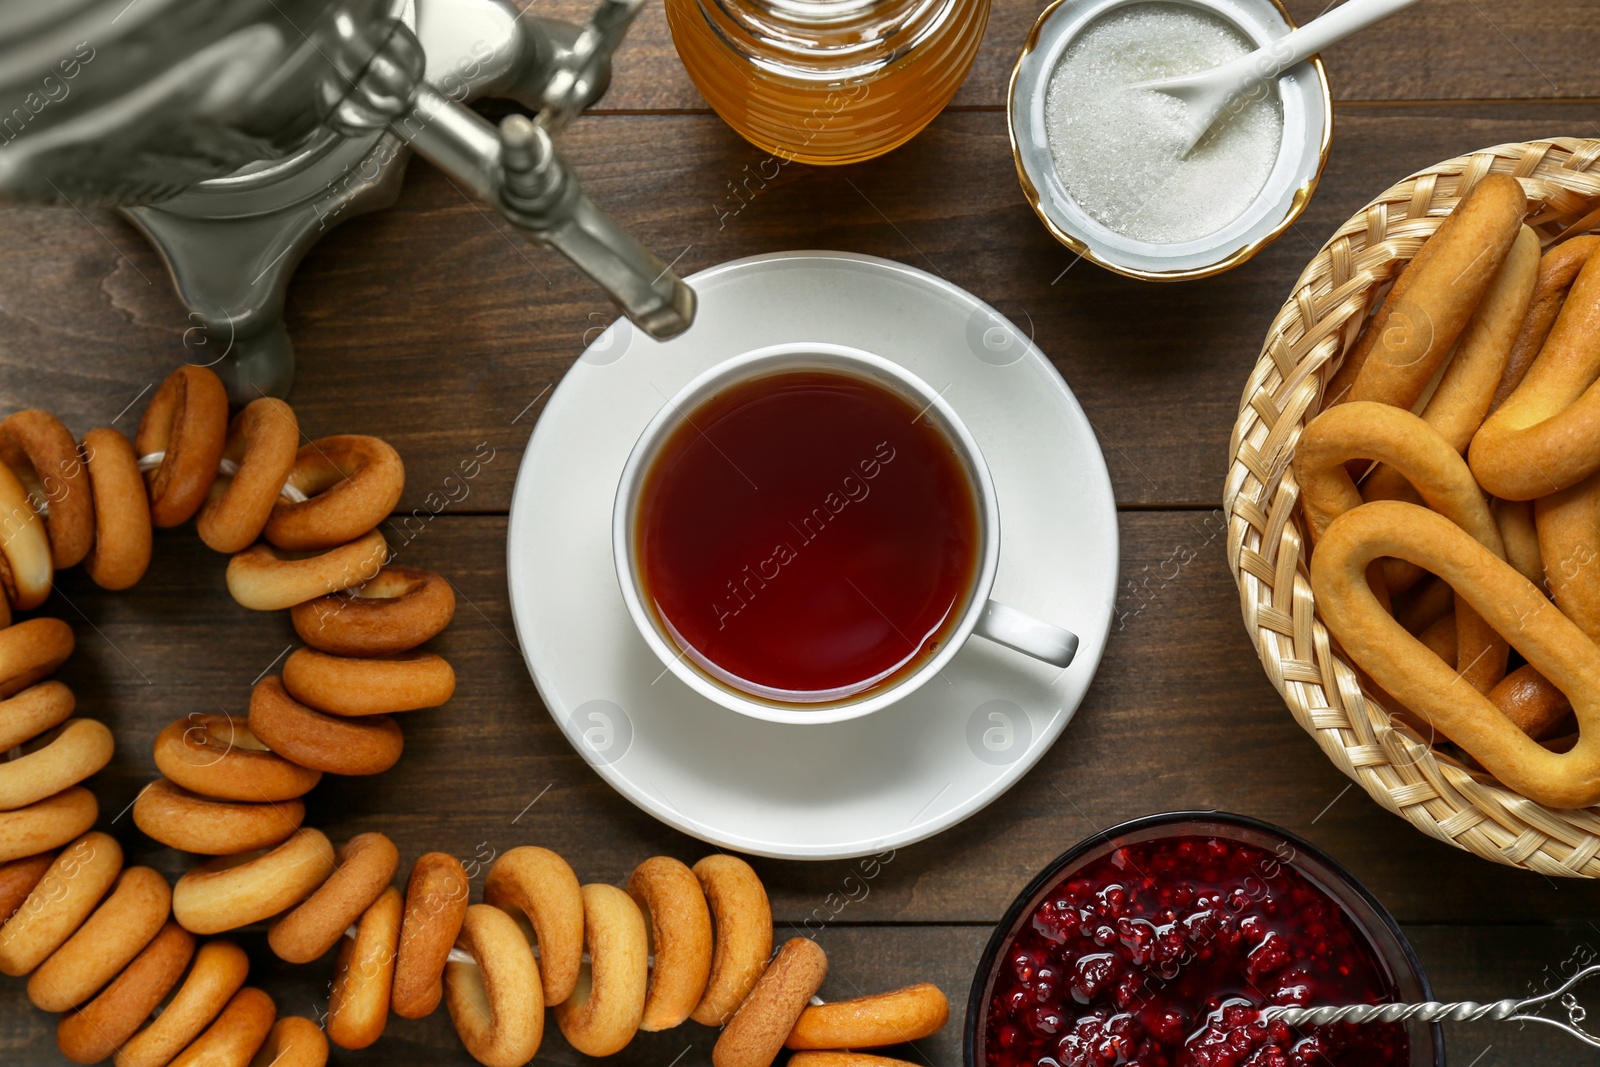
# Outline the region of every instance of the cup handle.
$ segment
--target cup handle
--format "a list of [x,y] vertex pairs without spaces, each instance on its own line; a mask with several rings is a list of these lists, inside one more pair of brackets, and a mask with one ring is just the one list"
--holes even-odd
[[1077,651],[1079,640],[1076,635],[1065,629],[1048,623],[991,599],[987,602],[973,630],[975,634],[1032,657],[1062,668],[1069,666]]

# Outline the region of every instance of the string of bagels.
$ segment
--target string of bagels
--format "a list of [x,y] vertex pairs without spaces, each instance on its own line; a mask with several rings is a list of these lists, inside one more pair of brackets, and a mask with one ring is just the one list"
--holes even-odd
[[[404,739],[396,714],[445,704],[456,688],[451,664],[421,647],[451,622],[455,590],[441,574],[393,564],[380,526],[402,496],[405,467],[395,449],[376,437],[343,434],[304,443],[294,411],[280,399],[258,398],[231,417],[223,384],[208,368],[181,366],[154,393],[132,442],[115,429],[92,429],[79,440],[52,414],[26,409],[0,422],[0,745],[0,915],[0,973],[22,978],[34,1006],[57,1014],[56,1043],[69,1061],[133,1067],[322,1067],[334,1045],[354,1050],[374,1044],[393,1015],[420,1019],[444,1004],[467,1051],[486,1067],[517,1067],[538,1053],[548,1007],[571,1047],[596,1058],[621,1051],[636,1034],[695,1022],[720,1029],[713,1050],[714,1067],[769,1067],[786,1046],[796,1067],[908,1067],[902,1061],[860,1051],[917,1040],[938,1031],[949,1017],[946,996],[929,983],[826,1005],[817,999],[828,961],[816,941],[795,937],[777,949],[764,885],[744,860],[716,853],[690,867],[665,855],[645,859],[622,887],[581,883],[558,854],[532,844],[505,851],[490,868],[477,904],[463,863],[442,851],[416,858],[402,892],[392,884],[402,857],[386,835],[364,832],[338,845],[304,824],[304,797],[324,775],[377,775],[400,760]],[[99,586],[120,591],[137,583],[150,563],[155,530],[191,521],[208,547],[229,555],[226,586],[242,607],[288,612],[303,645],[253,687],[247,716],[193,714],[162,729],[153,746],[159,777],[134,800],[133,822],[156,842],[206,858],[171,885],[153,868],[126,865],[117,839],[95,829],[99,804],[83,783],[112,760],[114,738],[102,722],[76,715],[73,692],[51,676],[73,652],[72,628],[52,616],[13,619],[46,603],[56,570],[81,564]],[[213,937],[264,923],[268,948],[288,963],[311,963],[338,949],[325,1021],[279,1015],[271,995],[248,984],[249,958],[235,942]]]
[[1310,580],[1317,611],[1368,687],[1426,740],[1455,746],[1462,760],[1536,803],[1559,809],[1585,808],[1600,800],[1600,447],[1600,236],[1568,232],[1546,248],[1524,220],[1529,202],[1518,179],[1490,173],[1477,181],[1399,275],[1324,388],[1322,411],[1306,425],[1294,452],[1293,474],[1311,543]]

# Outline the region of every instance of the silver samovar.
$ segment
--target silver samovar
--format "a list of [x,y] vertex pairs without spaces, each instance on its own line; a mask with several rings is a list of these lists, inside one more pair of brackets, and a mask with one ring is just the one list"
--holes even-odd
[[[644,0],[603,0],[585,27],[521,14],[508,0],[0,0],[0,201],[118,206],[159,250],[193,322],[229,353],[216,367],[236,400],[286,392],[293,377],[293,350],[281,317],[288,278],[306,251],[332,224],[393,202],[412,149],[445,172],[462,191],[491,205],[532,240],[559,251],[597,282],[634,324],[658,339],[682,333],[694,317],[695,294],[586,196],[552,140],[608,87],[612,53]],[[510,114],[496,126],[465,105],[478,97],[508,98],[534,114]]]

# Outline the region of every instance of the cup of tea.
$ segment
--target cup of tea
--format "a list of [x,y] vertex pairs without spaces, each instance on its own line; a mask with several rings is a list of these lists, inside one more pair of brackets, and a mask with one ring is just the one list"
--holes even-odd
[[613,508],[613,553],[623,598],[638,630],[666,667],[697,692],[729,709],[772,722],[819,724],[857,718],[904,698],[936,675],[973,634],[1060,667],[1069,665],[1078,646],[1075,634],[990,599],[1000,548],[999,510],[992,479],[975,439],[940,393],[898,364],[857,348],[810,342],[768,346],[721,362],[690,381],[649,421],[624,466]]

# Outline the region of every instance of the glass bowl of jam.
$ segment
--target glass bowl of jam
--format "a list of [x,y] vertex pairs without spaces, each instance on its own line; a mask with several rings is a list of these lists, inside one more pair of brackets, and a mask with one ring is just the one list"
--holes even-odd
[[985,948],[969,999],[964,1048],[966,1067],[1443,1067],[1443,1033],[1436,1024],[1379,1024],[1296,1027],[1260,1021],[1262,1008],[1432,1000],[1431,988],[1409,943],[1385,908],[1331,859],[1294,835],[1251,818],[1216,812],[1179,812],[1139,818],[1091,837],[1056,859],[1015,899]]

